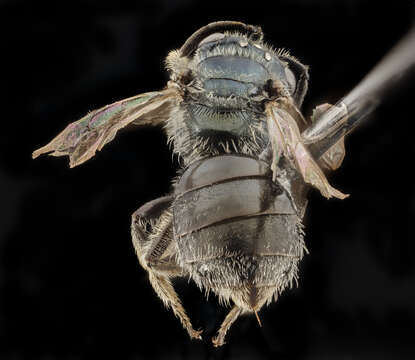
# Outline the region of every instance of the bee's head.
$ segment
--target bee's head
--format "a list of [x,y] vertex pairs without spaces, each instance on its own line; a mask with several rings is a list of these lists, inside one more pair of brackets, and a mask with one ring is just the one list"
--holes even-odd
[[272,98],[279,95],[291,96],[300,107],[307,89],[308,73],[306,67],[285,51],[275,51],[262,42],[263,34],[259,27],[231,21],[223,21],[209,24],[195,32],[185,43],[180,50],[172,51],[166,59],[167,67],[171,75],[171,79],[183,87],[192,86],[204,91],[211,99],[220,99],[237,98],[255,102]]

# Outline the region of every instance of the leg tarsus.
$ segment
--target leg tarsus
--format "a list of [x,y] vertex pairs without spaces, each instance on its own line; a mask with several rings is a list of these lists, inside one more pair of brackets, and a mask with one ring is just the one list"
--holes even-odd
[[[153,288],[166,307],[172,309],[176,317],[178,317],[183,326],[187,331],[190,337],[196,339],[201,339],[201,331],[194,330],[190,321],[182,305],[180,300],[171,283],[170,278],[177,276],[182,276],[185,274],[183,270],[175,260],[173,248],[167,251],[173,239],[171,232],[172,215],[169,209],[172,197],[164,197],[153,201],[144,205],[133,214],[132,219],[132,240],[141,265],[148,272],[150,282]],[[146,228],[146,224],[150,224],[152,228],[150,231]]]
[[222,324],[217,334],[217,336],[212,339],[212,342],[215,347],[217,347],[221,346],[225,344],[224,339],[228,330],[235,321],[241,314],[242,313],[242,309],[235,305],[234,306],[228,314]]
[[198,331],[194,330],[192,325],[182,305],[180,300],[171,283],[168,277],[156,274],[150,270],[149,275],[150,282],[158,296],[163,302],[167,308],[171,307],[176,317],[178,317],[183,326],[187,331],[190,337],[196,339],[201,339],[201,330]]

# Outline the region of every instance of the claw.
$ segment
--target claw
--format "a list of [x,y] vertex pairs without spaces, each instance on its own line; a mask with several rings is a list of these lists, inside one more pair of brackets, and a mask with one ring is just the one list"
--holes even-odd
[[212,337],[212,342],[214,347],[219,347],[224,345],[225,343],[223,337],[222,337],[219,335],[217,336],[213,338]]
[[189,335],[191,338],[192,339],[202,340],[201,334],[203,333],[203,330],[197,330],[197,331],[193,329],[192,329],[188,331]]
[[234,306],[230,312],[229,312],[221,326],[216,337],[212,338],[212,342],[215,347],[217,347],[221,346],[225,344],[224,339],[228,330],[233,323],[239,316],[242,312],[242,309],[238,308],[238,306],[234,305]]

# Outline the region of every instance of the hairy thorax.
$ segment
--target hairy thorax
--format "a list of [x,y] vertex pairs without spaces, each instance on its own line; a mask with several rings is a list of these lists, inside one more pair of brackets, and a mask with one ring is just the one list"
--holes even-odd
[[[181,64],[184,69],[179,82],[177,73],[172,74],[172,83],[180,88],[182,95],[182,103],[167,123],[166,130],[175,153],[181,157],[186,165],[203,157],[228,153],[237,153],[257,157],[267,147],[269,140],[264,112],[266,103],[272,96],[272,83],[285,77],[283,66],[271,49],[249,41],[237,34],[231,35],[213,34],[199,46],[193,58],[185,64]],[[174,52],[167,59],[168,65],[173,63],[175,69],[180,68]]]

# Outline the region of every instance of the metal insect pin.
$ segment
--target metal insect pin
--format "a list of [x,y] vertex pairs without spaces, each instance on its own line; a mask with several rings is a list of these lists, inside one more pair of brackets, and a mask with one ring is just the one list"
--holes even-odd
[[348,196],[329,185],[325,174],[340,167],[345,154],[344,137],[372,112],[392,87],[396,87],[403,78],[396,75],[408,72],[414,68],[415,31],[411,32],[357,87],[335,105],[324,104],[317,107],[309,120],[299,111],[308,85],[308,68],[286,51],[275,51],[264,43],[261,28],[233,21],[221,21],[209,24],[195,32],[180,49],[169,53],[165,62],[171,78],[164,90],[142,94],[116,102],[91,112],[78,121],[70,124],[48,144],[33,152],[33,158],[45,153],[55,156],[69,156],[71,167],[78,166],[91,158],[117,135],[121,128],[148,125],[163,127],[175,153],[183,164],[172,193],[143,205],[132,216],[132,239],[140,264],[148,272],[150,283],[164,304],[172,309],[192,338],[201,338],[201,332],[194,329],[171,282],[173,277],[188,277],[207,293],[214,292],[222,303],[233,305],[212,342],[216,346],[223,345],[226,333],[238,316],[244,313],[258,314],[263,305],[275,301],[283,290],[297,281],[299,263],[306,251],[302,222],[307,204],[307,193],[311,186],[318,189],[324,197],[343,199]]

